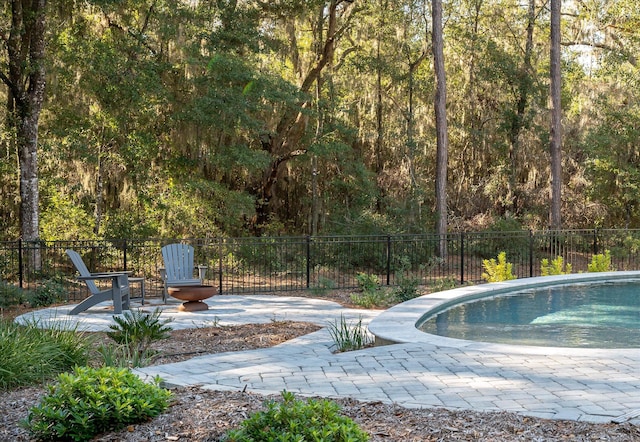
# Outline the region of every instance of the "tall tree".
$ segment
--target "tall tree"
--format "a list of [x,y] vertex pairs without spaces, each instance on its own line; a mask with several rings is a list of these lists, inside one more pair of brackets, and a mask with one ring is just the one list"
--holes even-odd
[[8,88],[7,105],[9,124],[15,134],[15,145],[18,152],[20,175],[20,213],[21,235],[24,240],[31,241],[36,240],[39,236],[38,131],[39,118],[44,98],[45,84],[45,16],[46,0],[11,0],[9,17],[9,34],[3,36],[7,60],[7,71],[0,71],[0,78]]
[[436,232],[440,237],[438,248],[439,257],[446,257],[447,253],[446,241],[447,225],[447,178],[448,146],[448,134],[446,108],[446,74],[444,62],[444,47],[442,23],[442,0],[432,0],[432,45],[436,86],[434,103],[436,127],[436,174],[435,187],[436,209]]
[[551,138],[550,143],[551,165],[551,197],[550,220],[552,229],[560,229],[562,224],[561,217],[562,161],[561,146],[562,148],[562,132],[561,87],[561,35],[560,31],[561,7],[561,0],[551,0],[551,38],[550,61],[550,85],[551,107]]

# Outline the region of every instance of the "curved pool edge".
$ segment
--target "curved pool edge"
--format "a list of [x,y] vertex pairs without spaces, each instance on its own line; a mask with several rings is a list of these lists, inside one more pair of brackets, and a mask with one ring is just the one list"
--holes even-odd
[[402,343],[422,344],[443,347],[462,348],[487,352],[552,355],[552,354],[593,356],[626,355],[638,357],[638,348],[618,349],[549,347],[501,344],[464,340],[439,336],[420,331],[417,327],[425,318],[434,312],[459,303],[500,294],[507,292],[560,285],[599,282],[631,280],[640,280],[640,271],[620,271],[618,272],[588,273],[528,278],[470,286],[424,295],[394,306],[380,314],[369,323],[368,328],[375,338],[375,345],[386,345]]

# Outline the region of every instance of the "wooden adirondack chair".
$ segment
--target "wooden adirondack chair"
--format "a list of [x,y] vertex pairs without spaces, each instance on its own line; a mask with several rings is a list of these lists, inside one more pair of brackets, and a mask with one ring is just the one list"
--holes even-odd
[[173,286],[202,285],[207,267],[201,265],[197,266],[199,275],[197,279],[194,276],[194,248],[187,244],[176,243],[166,245],[161,249],[164,263],[164,269],[161,269],[161,277],[164,283],[163,298],[163,302],[166,302],[168,291],[168,287]]
[[[129,280],[127,272],[117,272],[95,273],[89,272],[80,255],[74,251],[69,249],[65,251],[70,258],[80,275],[77,279],[85,282],[91,294],[91,295],[80,303],[69,312],[70,315],[76,315],[99,303],[113,299],[114,311],[115,314],[121,314],[123,309],[130,309],[130,299]],[[103,279],[111,279],[111,289],[100,290],[94,281]]]

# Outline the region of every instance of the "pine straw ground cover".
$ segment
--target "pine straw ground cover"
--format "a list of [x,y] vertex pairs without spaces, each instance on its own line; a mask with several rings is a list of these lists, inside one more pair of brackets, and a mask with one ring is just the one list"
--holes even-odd
[[[396,441],[400,442],[431,441],[640,441],[640,428],[631,424],[593,424],[571,421],[560,421],[527,417],[512,413],[483,413],[465,410],[423,409],[410,409],[378,402],[366,403],[351,399],[338,400],[344,414],[355,420],[371,437],[371,441]],[[121,431],[103,435],[94,440],[103,442],[217,441],[226,431],[239,425],[250,413],[260,410],[265,400],[278,398],[240,392],[218,392],[191,387],[173,389],[174,401],[168,411],[150,422],[129,427]],[[316,325],[290,322],[274,322],[269,324],[201,328],[171,332],[171,338],[156,344],[161,355],[154,360],[154,364],[174,362],[200,354],[242,350],[271,346],[318,329]],[[27,416],[28,409],[38,402],[44,391],[43,387],[30,387],[0,393],[0,442],[29,441],[28,434],[19,426],[19,421]],[[98,339],[108,339],[99,335]]]

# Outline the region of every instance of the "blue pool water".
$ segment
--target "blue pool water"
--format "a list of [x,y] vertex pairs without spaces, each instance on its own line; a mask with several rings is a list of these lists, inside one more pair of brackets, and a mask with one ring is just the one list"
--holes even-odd
[[514,292],[507,295],[482,299],[454,306],[428,318],[419,327],[423,332],[459,339],[508,344],[582,348],[640,348],[640,284],[631,282],[565,285]]

